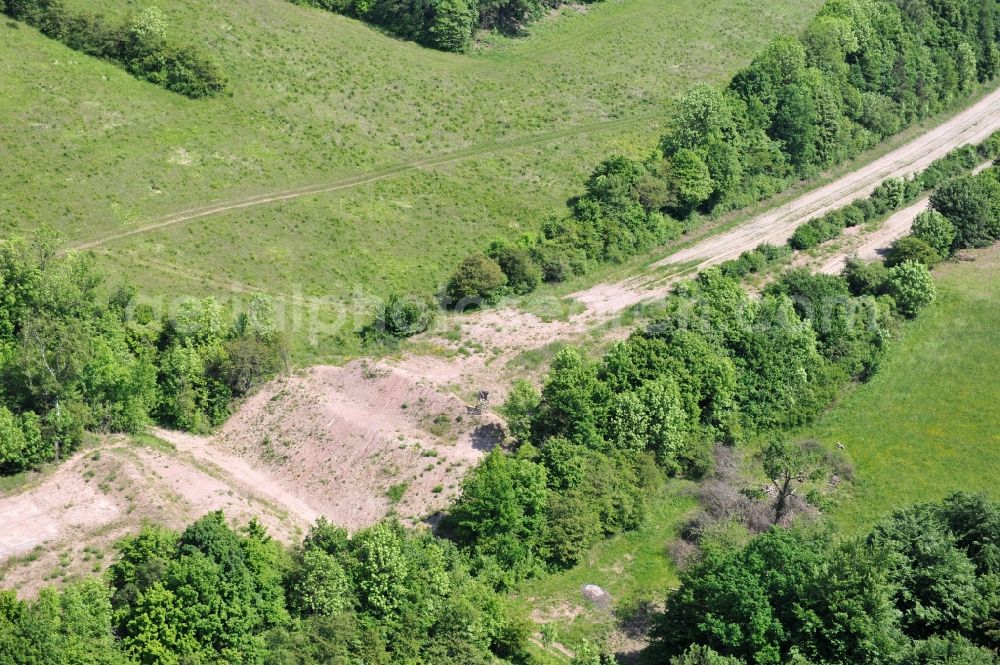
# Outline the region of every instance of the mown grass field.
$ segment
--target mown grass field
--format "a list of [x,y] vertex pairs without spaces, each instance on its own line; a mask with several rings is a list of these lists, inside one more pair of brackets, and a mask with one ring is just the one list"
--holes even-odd
[[937,268],[938,301],[908,327],[875,378],[853,391],[806,434],[832,444],[842,442],[856,466],[857,482],[833,512],[832,518],[849,532],[858,532],[893,509],[914,502],[936,500],[954,491],[984,491],[1000,498],[1000,277],[1000,246],[969,254],[976,260],[952,262]]
[[[522,39],[491,39],[470,55],[445,54],[390,38],[359,22],[278,0],[226,0],[212,3],[159,0],[174,36],[202,44],[219,58],[230,79],[231,96],[196,102],[134,79],[116,67],[78,54],[22,25],[0,23],[0,160],[5,178],[0,200],[0,228],[5,234],[51,223],[73,244],[109,238],[181,211],[245,197],[396,169],[425,159],[458,154],[458,160],[405,170],[385,179],[328,193],[229,212],[108,242],[98,248],[103,262],[153,295],[207,295],[261,288],[283,295],[351,297],[358,291],[382,297],[391,289],[427,290],[440,283],[462,255],[494,236],[512,236],[535,228],[546,215],[560,212],[596,162],[613,151],[639,155],[654,146],[665,105],[695,81],[721,82],[773,36],[797,32],[821,4],[820,0],[791,1],[709,0],[699,3],[653,0],[611,0],[540,22]],[[119,16],[148,4],[123,0],[70,0],[71,5]]]

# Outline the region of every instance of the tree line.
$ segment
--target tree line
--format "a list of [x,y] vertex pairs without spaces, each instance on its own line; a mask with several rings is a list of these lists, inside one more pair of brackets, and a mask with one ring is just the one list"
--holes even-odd
[[284,343],[275,326],[271,298],[256,293],[233,325],[225,326],[220,306],[213,298],[185,300],[171,315],[158,316],[149,305],[137,304],[135,288],[127,284],[111,290],[110,297],[100,296],[104,281],[90,254],[73,253],[58,255],[59,237],[43,228],[30,240],[11,238],[0,243],[0,448],[0,474],[11,474],[64,458],[78,447],[86,430],[105,432],[139,432],[152,421],[171,427],[203,432],[225,420],[232,400],[247,393],[255,385],[274,374],[284,362]]
[[[498,242],[462,262],[446,284],[444,305],[458,309],[495,302],[505,295],[529,293],[543,282],[558,282],[586,272],[593,264],[618,262],[680,236],[707,216],[746,207],[860,153],[917,121],[949,107],[1000,71],[1000,24],[996,0],[830,0],[797,39],[776,38],[722,89],[699,84],[676,102],[657,150],[644,161],[616,155],[599,164],[586,183],[584,194],[569,200],[569,214],[545,221],[539,233],[525,236],[512,243]],[[938,174],[930,170],[921,181],[908,183],[909,191],[883,191],[884,198],[858,204],[858,208],[801,230],[795,242],[805,247],[847,225],[882,215],[895,200],[935,186]]]
[[[46,587],[34,601],[18,600],[13,591],[0,591],[0,659],[12,665],[47,663],[126,665],[133,663],[360,664],[466,665],[533,662],[528,647],[532,629],[503,596],[472,573],[468,558],[449,541],[387,521],[350,535],[320,519],[293,548],[276,543],[256,521],[237,532],[215,511],[177,532],[151,525],[117,543],[117,558],[104,577],[69,584],[61,591]],[[981,495],[958,493],[936,503],[919,504],[893,512],[860,537],[841,537],[825,524],[771,529],[742,546],[709,548],[681,574],[681,587],[666,598],[665,610],[655,616],[646,661],[679,665],[857,665],[996,665],[1000,638],[1000,506]],[[594,650],[581,650],[573,665],[599,665],[602,661]]]
[[114,62],[134,76],[191,98],[209,97],[224,91],[226,84],[220,68],[205,52],[191,44],[181,44],[168,37],[166,22],[162,12],[157,7],[148,7],[130,19],[117,22],[110,21],[100,14],[67,8],[61,0],[0,0],[0,13],[33,26],[43,34],[85,54]]
[[196,521],[179,533],[152,525],[118,543],[116,560],[102,580],[92,579],[67,586],[64,590],[44,589],[33,602],[19,601],[13,591],[0,591],[0,662],[11,665],[64,663],[100,665],[206,663],[288,665],[389,664],[482,665],[498,662],[525,663],[528,627],[514,617],[506,601],[493,590],[471,576],[463,556],[451,543],[386,521],[352,535],[320,519],[297,546],[288,548],[270,538],[256,521],[237,533],[218,511]]
[[400,38],[413,41],[429,47],[445,51],[460,52],[467,50],[476,30],[496,30],[505,34],[515,34],[549,10],[564,5],[563,0],[306,0],[291,0],[296,4],[314,7],[366,21]]

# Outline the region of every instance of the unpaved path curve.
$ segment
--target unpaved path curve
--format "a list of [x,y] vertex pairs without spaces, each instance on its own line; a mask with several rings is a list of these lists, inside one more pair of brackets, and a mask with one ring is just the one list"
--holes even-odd
[[[930,197],[924,197],[915,203],[894,213],[876,230],[863,236],[862,242],[856,246],[841,250],[826,258],[824,262],[820,264],[817,271],[828,274],[839,274],[845,265],[848,257],[854,254],[865,261],[873,261],[882,257],[896,240],[908,234],[917,216],[930,208]],[[973,169],[973,174],[980,173],[992,164],[988,162]]]
[[93,249],[114,241],[231,211],[348,189],[388,179],[412,171],[506,151],[550,142],[563,138],[606,131],[652,121],[662,116],[662,112],[655,112],[622,119],[595,122],[490,145],[478,146],[413,161],[336,180],[266,193],[184,210],[130,229],[119,231],[73,245],[70,249],[81,250]]

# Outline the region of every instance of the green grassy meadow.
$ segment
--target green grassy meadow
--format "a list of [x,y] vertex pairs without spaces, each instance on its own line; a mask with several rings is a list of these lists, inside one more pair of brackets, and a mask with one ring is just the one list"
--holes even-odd
[[[513,236],[535,228],[546,215],[560,212],[598,160],[616,151],[639,156],[654,146],[665,106],[693,82],[724,80],[773,36],[798,32],[822,1],[708,0],[702,3],[656,0],[608,0],[541,21],[522,39],[489,37],[468,56],[442,53],[390,38],[358,21],[278,0],[160,1],[173,36],[201,43],[217,57],[229,78],[231,95],[196,102],[135,79],[114,66],[73,51],[21,24],[0,22],[0,163],[5,178],[0,198],[0,231],[23,232],[46,222],[62,231],[70,245],[104,240],[97,253],[113,274],[133,280],[149,295],[220,295],[260,288],[285,296],[347,298],[360,291],[381,297],[393,289],[427,290],[441,282],[460,257],[495,236]],[[118,236],[183,211],[297,187],[339,182],[368,175],[383,179],[324,193],[227,212],[114,240]],[[148,4],[123,0],[70,0],[69,4],[120,16]]]
[[903,337],[889,353],[886,362],[871,381],[857,388],[806,433],[832,445],[842,442],[856,467],[856,482],[833,512],[832,518],[850,532],[860,531],[893,509],[913,502],[936,500],[956,490],[983,491],[1000,498],[1000,282],[1000,247],[970,253],[974,261],[953,261],[936,269],[938,300],[905,329]]

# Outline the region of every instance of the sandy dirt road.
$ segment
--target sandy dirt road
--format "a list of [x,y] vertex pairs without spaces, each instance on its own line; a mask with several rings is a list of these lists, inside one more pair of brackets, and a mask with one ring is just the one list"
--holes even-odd
[[[849,256],[856,255],[865,261],[874,261],[884,256],[894,241],[908,234],[917,216],[930,208],[930,197],[924,197],[915,203],[894,213],[876,230],[861,236],[861,243],[849,244],[824,259],[822,263],[808,264],[819,272],[830,274],[839,274]],[[976,168],[972,173],[978,173],[991,166],[988,162]]]
[[731,259],[763,242],[778,244],[785,242],[799,225],[861,197],[869,195],[880,182],[889,177],[904,178],[919,172],[952,150],[963,145],[979,143],[1000,128],[1000,90],[996,90],[969,108],[921,136],[854,172],[804,195],[787,204],[765,213],[734,229],[704,240],[690,247],[670,255],[653,264],[653,267],[693,262],[696,270]]
[[[908,177],[923,170],[935,160],[962,145],[979,143],[1000,129],[1000,90],[995,90],[972,106],[922,135],[867,165],[851,173],[758,216],[735,228],[704,239],[686,248],[668,255],[650,265],[650,271],[677,268],[675,275],[666,278],[652,274],[640,275],[615,283],[597,285],[570,296],[586,305],[590,314],[610,315],[638,303],[663,296],[676,281],[706,268],[734,258],[762,243],[784,244],[800,224],[870,194],[879,183],[890,177]],[[894,215],[862,251],[874,259],[879,249],[906,232],[914,215],[927,206],[925,201]]]
[[255,496],[284,510],[301,524],[307,525],[313,523],[321,514],[291,491],[280,484],[266,472],[254,468],[241,458],[227,453],[220,448],[209,444],[209,439],[187,433],[159,428],[153,428],[152,434],[174,445],[178,451],[192,456],[197,463],[214,465],[216,469],[212,475],[225,481],[231,487],[240,489],[246,495]]

